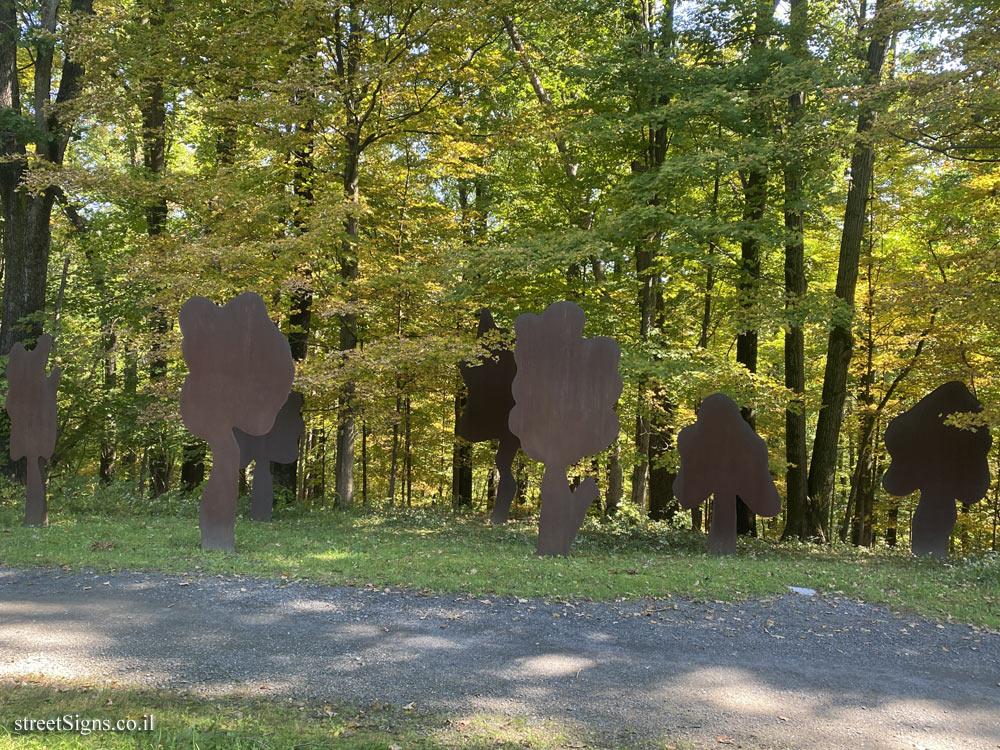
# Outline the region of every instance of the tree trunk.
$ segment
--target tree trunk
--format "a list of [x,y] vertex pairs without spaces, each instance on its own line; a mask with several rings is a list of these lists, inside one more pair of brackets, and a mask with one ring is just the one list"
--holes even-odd
[[[166,116],[166,104],[162,81],[157,78],[141,81],[142,97],[140,106],[142,123],[143,165],[149,179],[155,183],[162,178],[165,168],[166,146],[165,130]],[[156,497],[167,491],[169,485],[170,465],[165,426],[158,425],[153,428],[153,437],[148,458],[151,496]],[[150,355],[149,378],[154,391],[165,378],[168,364],[164,349],[164,340],[170,328],[166,313],[155,304],[148,320],[154,337]],[[167,205],[165,197],[156,197],[145,207],[146,233],[153,243],[166,229]],[[157,14],[150,18],[151,25],[162,25],[162,20]]]
[[[352,300],[354,296],[353,286],[360,273],[357,254],[360,232],[358,208],[360,198],[359,182],[360,134],[354,131],[345,138],[344,196],[349,205],[349,213],[345,221],[345,236],[341,248],[340,270],[342,282],[349,287],[348,299]],[[338,508],[348,508],[352,504],[354,492],[354,459],[355,425],[354,384],[350,382],[343,386],[339,399],[335,472],[335,489]],[[349,309],[339,316],[340,328],[339,347],[342,352],[354,351],[358,342],[358,315],[349,301]]]
[[367,419],[362,419],[362,455],[361,459],[362,479],[362,504],[367,509],[369,500],[368,489],[368,439],[369,433],[368,428]]
[[[744,327],[737,336],[737,362],[742,363],[750,373],[756,373],[758,360],[758,331],[754,320],[759,301],[762,255],[761,242],[757,234],[761,232],[767,201],[768,166],[761,154],[753,154],[744,182],[743,231],[738,282],[739,302],[745,316]],[[749,55],[748,85],[750,96],[758,99],[767,74],[767,67],[764,60],[773,22],[774,3],[757,0],[753,34]],[[759,101],[750,104],[748,144],[759,146],[767,140],[765,110]],[[756,517],[742,499],[736,498],[736,526],[738,534],[756,536]],[[755,415],[752,408],[744,406],[741,411],[751,428],[755,428]]]
[[891,548],[895,548],[898,543],[898,524],[899,504],[898,499],[890,497],[887,512],[886,535],[886,543]]
[[[637,405],[635,431],[635,442],[636,458],[632,473],[631,490],[631,499],[633,504],[642,511],[646,509],[647,487],[647,476],[649,464],[650,440],[649,406],[646,402],[649,386],[646,377],[640,377],[637,387]],[[636,247],[636,270],[640,285],[638,299],[639,325],[639,334],[640,342],[647,342],[654,318],[656,302],[656,289],[658,277],[651,268],[656,254],[650,243],[643,243]]]
[[[138,357],[136,347],[130,343],[126,342],[123,355],[124,359],[122,392],[126,403],[135,403],[138,387]],[[118,434],[119,446],[123,448],[121,462],[123,467],[127,469],[129,477],[134,480],[138,479],[136,468],[140,465],[140,473],[144,471],[145,459],[145,449],[143,449],[143,457],[141,463],[134,439],[126,430],[120,430]],[[142,495],[141,485],[139,494]]]
[[657,388],[652,392],[659,406],[651,421],[649,479],[649,519],[669,522],[680,509],[673,493],[673,483],[676,475],[674,471],[665,465],[665,457],[674,447],[674,437],[672,425],[674,407],[662,388]]
[[[715,239],[710,239],[708,243],[708,260],[705,278],[705,285],[703,297],[703,309],[698,347],[702,349],[707,349],[711,333],[711,325],[713,305],[713,295],[715,279],[714,272],[714,257],[717,246]],[[711,215],[714,223],[717,213],[720,189],[720,175],[717,163],[714,179],[711,209]],[[703,509],[701,504],[690,509],[691,516],[692,530],[700,532],[703,530]]]
[[620,459],[621,447],[620,442],[616,439],[608,459],[608,490],[606,496],[605,516],[612,516],[616,514],[621,502],[623,494],[623,473]]
[[[117,459],[116,437],[115,433],[116,427],[112,414],[114,394],[117,384],[117,362],[115,353],[116,337],[111,322],[105,322],[102,326],[103,387],[108,423],[103,426],[99,463],[99,481],[105,485],[110,484],[114,477]],[[105,286],[102,282],[99,286],[99,292],[103,294]]]
[[[301,235],[309,230],[309,212],[315,201],[313,183],[314,167],[314,120],[308,119],[299,127],[303,141],[291,154],[294,170],[292,180],[292,190],[295,200],[292,215],[292,223],[296,234]],[[310,281],[312,270],[309,266],[300,266],[298,270],[304,277],[303,282],[291,291],[288,322],[286,336],[297,369],[307,358],[311,332],[313,295]],[[271,467],[275,501],[281,498],[290,503],[295,501],[299,494],[298,461],[287,464],[273,463]],[[304,472],[307,459],[307,434],[304,429],[300,442],[300,456]]]
[[198,439],[193,439],[185,442],[182,451],[182,460],[180,484],[183,491],[189,492],[194,490],[205,480],[205,468],[206,446],[204,442]]
[[402,398],[400,394],[400,384],[397,376],[397,390],[395,414],[395,418],[393,423],[392,436],[390,470],[388,488],[388,503],[391,508],[394,502],[398,470],[398,463],[400,436],[400,425],[402,418]]
[[[784,218],[786,233],[784,268],[786,327],[784,338],[785,385],[794,395],[786,407],[785,416],[786,442],[786,520],[781,539],[800,538],[806,536],[806,519],[808,504],[806,473],[808,461],[806,413],[805,409],[804,304],[807,287],[804,259],[804,204],[802,147],[794,141],[805,100],[804,92],[793,92],[789,98],[789,132],[793,141],[786,152],[784,168]],[[808,0],[790,0],[789,48],[796,61],[800,63],[808,58]]]
[[[874,145],[868,136],[874,127],[877,112],[869,101],[863,101],[859,108],[857,138],[852,151],[851,166],[851,181],[846,202],[835,291],[838,307],[831,322],[820,410],[818,418],[808,479],[808,494],[812,500],[807,519],[807,535],[825,540],[829,538],[829,518],[835,487],[838,440],[842,424],[848,372],[853,350],[852,322],[854,315],[854,302],[870,183],[874,164]],[[875,14],[871,22],[873,33],[867,50],[866,84],[870,86],[878,85],[890,37],[885,19],[886,6],[895,0],[877,0]]]
[[458,421],[465,407],[467,400],[464,385],[460,385],[454,397],[454,420],[452,462],[452,503],[454,507],[470,507],[472,503],[473,470],[472,461],[472,445],[458,434]]
[[411,401],[408,393],[404,398],[404,417],[405,421],[404,440],[404,472],[406,507],[412,507],[412,483],[413,477],[411,427]]
[[875,490],[874,459],[875,425],[878,414],[872,390],[875,381],[874,360],[874,286],[872,257],[874,234],[874,227],[870,226],[868,242],[866,277],[867,284],[865,348],[866,354],[866,364],[857,399],[862,415],[858,438],[858,464],[852,476],[848,505],[840,532],[840,541],[846,541],[849,522],[851,526],[851,540],[854,545],[870,547],[872,542],[872,518]]
[[871,547],[873,542],[873,515],[875,492],[876,488],[874,458],[872,447],[868,445],[858,459],[862,462],[859,486],[855,489],[856,497],[852,528],[852,544],[858,546]]
[[[57,188],[50,187],[33,196],[20,185],[27,169],[25,136],[13,130],[0,130],[0,199],[3,211],[3,298],[0,310],[0,355],[7,355],[14,344],[39,337],[43,324],[38,315],[44,308],[51,235],[50,221]],[[41,19],[44,32],[31,41],[33,89],[35,156],[50,165],[61,165],[73,125],[60,114],[72,110],[68,105],[76,99],[82,87],[84,68],[67,54],[62,61],[59,88],[55,100],[62,110],[53,110],[50,106],[56,45],[51,40],[58,27],[58,3],[48,3]],[[13,122],[22,117],[18,47],[26,42],[19,30],[18,4],[12,0],[0,0],[0,108]],[[9,474],[16,470],[9,458],[9,425],[5,411],[0,420],[0,468]],[[71,0],[70,13],[93,14],[92,0]]]

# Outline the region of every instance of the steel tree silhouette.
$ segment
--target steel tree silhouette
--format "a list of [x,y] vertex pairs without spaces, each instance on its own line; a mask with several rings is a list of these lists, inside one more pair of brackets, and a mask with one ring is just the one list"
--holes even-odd
[[892,461],[882,480],[883,488],[892,495],[905,495],[920,490],[920,499],[911,523],[911,549],[914,554],[947,557],[949,538],[957,518],[956,500],[965,504],[975,503],[984,497],[989,487],[990,475],[987,458],[993,440],[986,425],[970,430],[945,424],[945,418],[954,413],[979,412],[983,406],[962,382],[952,381],[940,386],[907,411],[890,421],[885,431],[884,442]]
[[[500,478],[491,518],[493,524],[503,524],[508,520],[510,507],[517,490],[517,486],[512,469],[513,461],[521,442],[510,429],[508,421],[514,402],[511,387],[517,369],[512,351],[494,346],[490,351],[490,358],[483,358],[477,366],[466,362],[460,363],[460,371],[468,390],[467,404],[458,422],[458,434],[471,443],[498,439],[499,444],[495,459]],[[482,308],[476,337],[480,338],[492,331],[504,332],[496,326],[489,309]]]
[[274,502],[273,480],[270,466],[271,462],[287,464],[296,462],[298,455],[299,441],[304,429],[304,422],[301,412],[304,394],[293,390],[279,412],[270,431],[261,436],[252,436],[235,427],[234,434],[239,445],[241,470],[246,468],[251,462],[255,463],[251,496],[251,519],[259,521],[271,522]]
[[35,348],[29,352],[18,342],[12,347],[6,372],[9,386],[5,406],[10,419],[10,455],[13,460],[27,459],[27,481],[24,525],[43,525],[47,523],[47,507],[45,483],[39,461],[50,458],[55,446],[57,434],[57,392],[61,369],[55,366],[47,377],[45,371],[52,344],[52,335],[44,334],[38,338]]
[[249,292],[239,295],[221,308],[205,297],[195,296],[186,302],[180,311],[180,324],[183,335],[182,350],[189,372],[181,391],[180,406],[183,419],[190,432],[207,441],[212,450],[213,466],[202,495],[200,521],[203,549],[234,550],[234,532],[240,453],[234,430],[238,428],[249,435],[264,435],[272,428],[277,414],[288,397],[294,374],[294,364],[287,340],[268,317],[264,302],[257,294]]
[[622,389],[622,380],[618,372],[620,349],[613,339],[606,337],[584,338],[582,333],[586,320],[583,310],[573,303],[564,301],[551,304],[541,316],[526,313],[515,320],[516,341],[514,354],[517,370],[512,387],[515,404],[509,415],[509,425],[528,457],[546,464],[540,491],[542,500],[537,555],[567,555],[589,507],[599,494],[595,480],[589,476],[574,491],[570,488],[566,474],[567,468],[581,459],[606,449],[618,435],[619,421],[614,408]]
[[774,516],[780,512],[781,499],[769,472],[766,444],[744,420],[737,405],[726,395],[717,393],[704,398],[699,408],[696,422],[684,428],[678,435],[677,446],[681,459],[679,471],[673,484],[673,491],[682,507],[690,509],[700,504],[710,495],[714,495],[712,519],[708,540],[708,552],[721,555],[735,553],[737,546],[736,519],[736,498],[741,498],[757,515]]

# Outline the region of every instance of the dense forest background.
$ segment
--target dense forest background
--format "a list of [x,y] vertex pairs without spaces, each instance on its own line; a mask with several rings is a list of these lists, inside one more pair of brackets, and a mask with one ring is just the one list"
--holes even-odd
[[[501,326],[562,298],[576,301],[588,313],[587,335],[612,335],[622,346],[621,434],[610,450],[577,468],[600,477],[602,513],[705,528],[703,509],[681,514],[672,497],[676,436],[703,397],[718,390],[732,396],[769,447],[772,472],[787,503],[780,519],[740,518],[743,533],[895,545],[905,539],[916,498],[888,497],[879,484],[888,460],[880,440],[887,421],[946,380],[963,380],[987,407],[978,420],[1000,422],[1000,7],[981,0],[565,0],[511,4],[450,0],[0,0],[0,195],[3,205],[3,293],[0,351],[50,330],[61,366],[60,435],[49,478],[131,483],[137,507],[164,493],[195,490],[205,478],[206,447],[180,423],[177,397],[185,372],[177,323],[178,308],[193,293],[224,302],[243,290],[258,291],[292,346],[307,424],[298,466],[274,467],[283,500],[306,508],[436,504],[482,509],[495,493],[492,446],[466,444],[453,433],[464,399],[457,363],[481,351],[474,338],[479,307],[489,306]],[[986,501],[962,510],[953,543],[962,551],[996,548],[1000,484],[995,480]],[[520,456],[521,513],[536,508],[540,469]]]

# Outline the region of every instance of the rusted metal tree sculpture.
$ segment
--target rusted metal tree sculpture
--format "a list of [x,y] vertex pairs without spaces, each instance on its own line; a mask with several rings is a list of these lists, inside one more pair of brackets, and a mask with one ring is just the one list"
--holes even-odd
[[45,483],[40,464],[42,458],[49,459],[54,451],[57,434],[57,392],[61,369],[55,366],[47,377],[45,372],[52,345],[52,335],[42,334],[31,352],[26,351],[20,342],[11,348],[7,370],[9,388],[6,400],[6,409],[10,419],[10,455],[13,460],[27,458],[27,481],[24,525],[43,525],[47,523],[47,504]]
[[[458,422],[458,434],[471,443],[497,439],[500,443],[494,460],[500,477],[491,518],[493,524],[506,523],[517,486],[512,469],[513,461],[521,443],[509,428],[508,419],[514,403],[511,387],[517,369],[512,351],[499,347],[491,347],[489,358],[484,358],[476,365],[464,362],[460,364],[460,371],[468,390],[467,404]],[[506,333],[496,326],[489,309],[482,308],[476,337],[480,338],[492,331]]]
[[181,414],[189,431],[207,441],[212,450],[213,466],[202,495],[200,521],[203,549],[234,550],[234,532],[240,458],[234,427],[254,436],[264,435],[271,429],[278,413],[288,397],[294,374],[294,364],[287,340],[268,317],[265,305],[259,295],[249,292],[239,295],[221,308],[202,296],[191,297],[180,311],[180,324],[183,335],[182,351],[189,370],[180,395]]
[[673,491],[681,506],[688,509],[698,506],[710,495],[714,495],[712,519],[708,540],[708,552],[719,555],[734,554],[737,548],[736,501],[738,496],[759,516],[776,516],[780,511],[781,499],[769,473],[767,445],[744,420],[737,405],[725,394],[717,393],[704,399],[699,408],[696,422],[684,428],[678,436],[677,446],[681,461],[678,473],[673,484]]
[[251,462],[255,463],[251,496],[251,518],[258,521],[271,522],[274,502],[273,480],[270,468],[270,462],[286,464],[293,463],[298,459],[299,441],[304,429],[304,422],[301,412],[304,394],[293,390],[279,412],[270,431],[261,436],[252,436],[236,427],[233,431],[239,445],[241,470],[246,469]]
[[972,430],[944,424],[950,414],[982,411],[982,405],[962,382],[952,381],[942,385],[926,396],[909,410],[890,421],[885,431],[884,440],[892,461],[882,480],[883,488],[892,495],[902,496],[920,490],[920,499],[911,523],[911,550],[915,555],[947,557],[949,538],[957,518],[956,500],[965,504],[975,503],[984,497],[989,487],[990,475],[987,458],[992,442],[989,430],[985,425]]
[[614,408],[622,389],[622,380],[618,371],[620,349],[613,339],[607,337],[583,338],[582,333],[586,320],[583,310],[571,302],[558,302],[549,306],[542,315],[524,314],[515,320],[516,344],[514,354],[517,370],[512,387],[515,404],[509,415],[509,425],[529,457],[545,464],[541,490],[541,506],[537,555],[567,555],[589,507],[598,495],[597,483],[589,476],[574,491],[570,488],[566,474],[567,468],[581,459],[606,449],[618,435],[619,421]]

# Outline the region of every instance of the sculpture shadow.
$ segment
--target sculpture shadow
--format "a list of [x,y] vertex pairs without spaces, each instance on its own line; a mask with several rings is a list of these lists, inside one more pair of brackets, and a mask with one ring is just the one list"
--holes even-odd
[[[0,646],[10,657],[8,674],[22,663],[37,673],[39,652],[53,668],[87,669],[91,652],[117,665],[103,676],[126,684],[152,677],[167,687],[212,694],[236,691],[287,697],[417,706],[461,714],[501,711],[566,721],[590,733],[633,719],[642,738],[726,734],[710,720],[723,717],[777,740],[805,730],[830,738],[829,747],[850,747],[857,740],[843,729],[861,726],[873,732],[868,747],[898,748],[891,731],[880,746],[876,722],[901,711],[935,722],[926,712],[943,716],[952,747],[978,747],[985,736],[1000,739],[992,697],[1000,636],[981,634],[977,650],[928,648],[917,657],[908,654],[909,636],[925,644],[962,642],[969,629],[921,620],[914,627],[883,610],[843,600],[835,604],[818,598],[782,598],[727,604],[678,600],[566,603],[491,597],[488,601],[340,587],[258,584],[251,593],[240,592],[243,581],[191,580],[182,588],[175,577],[120,574],[71,576],[60,594],[49,593],[47,585],[0,585]],[[53,633],[72,634],[43,644],[30,636],[42,616]],[[0,570],[0,584],[7,577],[24,573]]]

